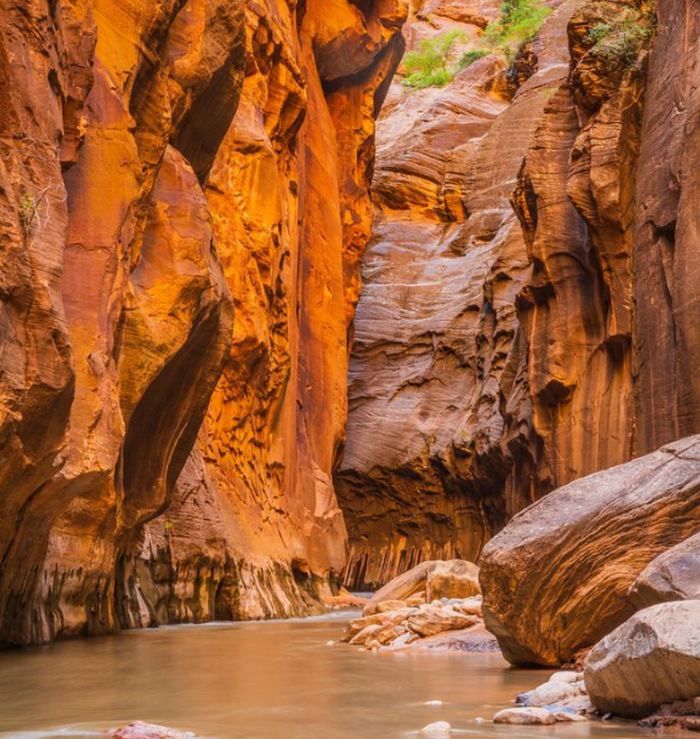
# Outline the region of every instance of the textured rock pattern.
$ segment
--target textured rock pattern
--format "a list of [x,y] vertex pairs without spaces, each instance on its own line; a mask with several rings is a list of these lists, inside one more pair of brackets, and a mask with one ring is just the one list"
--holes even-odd
[[578,651],[592,645],[631,616],[635,608],[627,593],[637,577],[656,556],[700,531],[700,437],[693,436],[628,463],[589,476],[554,491],[519,514],[485,547],[480,563],[480,577],[484,600],[484,616],[487,627],[496,635],[506,658],[513,663],[555,665],[572,660]]
[[370,227],[367,182],[373,151],[373,120],[401,52],[400,28],[405,12],[397,2],[334,2],[332,14],[321,2],[202,0],[120,3],[109,0],[4,2],[0,43],[2,268],[0,302],[0,643],[27,643],[136,625],[226,617],[267,616],[303,612],[317,604],[323,581],[343,564],[345,532],[330,478],[344,426],[347,328],[360,286],[356,266]]
[[[696,334],[698,214],[691,204],[696,188],[698,6],[681,0],[659,3],[658,16],[646,1],[557,2],[535,43],[506,81],[492,56],[473,64],[445,88],[391,94],[379,127],[379,158],[373,186],[378,209],[375,230],[363,263],[365,288],[358,310],[350,371],[348,442],[336,479],[352,545],[345,580],[352,585],[382,583],[426,558],[477,556],[486,541],[516,512],[553,489],[698,431]],[[498,12],[496,7],[457,1],[425,4],[409,24],[409,42],[465,23],[470,39]]]
[[620,716],[639,718],[648,716],[662,704],[696,698],[700,693],[700,600],[689,600],[655,605],[640,611],[596,645],[586,659],[584,673],[586,688],[594,705],[603,713],[610,712]]
[[[509,358],[517,331],[516,298],[528,279],[528,255],[522,231],[510,203],[520,167],[548,101],[568,75],[567,24],[577,4],[572,0],[559,4],[543,30],[538,47],[539,67],[510,100],[502,62],[492,55],[465,69],[446,87],[408,92],[397,83],[389,96],[379,131],[377,168],[372,186],[378,210],[373,236],[363,262],[364,289],[356,318],[349,387],[350,412],[345,453],[335,481],[346,518],[351,546],[345,579],[351,585],[381,584],[424,559],[475,558],[488,538],[503,525],[515,507],[502,495],[508,471],[501,443],[506,422],[499,385],[512,382]],[[428,35],[459,27],[468,42],[498,13],[499,3],[451,3],[429,3],[408,23],[410,45]]]
[[690,599],[700,600],[700,532],[659,555],[649,564],[634,582],[629,593],[630,600],[639,608],[644,608],[661,602]]

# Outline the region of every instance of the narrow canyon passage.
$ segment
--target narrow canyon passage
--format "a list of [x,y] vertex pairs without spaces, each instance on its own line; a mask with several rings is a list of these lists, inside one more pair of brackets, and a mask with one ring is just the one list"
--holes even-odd
[[[349,587],[374,588],[425,559],[477,559],[484,545],[512,516],[551,490],[698,431],[695,380],[682,379],[685,347],[694,352],[695,298],[674,276],[688,249],[687,271],[697,272],[697,219],[683,203],[693,190],[694,126],[696,66],[684,55],[698,50],[683,34],[682,3],[659,3],[659,22],[645,3],[553,1],[534,42],[520,48],[511,67],[500,57],[478,52],[484,31],[499,15],[501,3],[439,2],[415,3],[403,30],[409,51],[419,60],[447,42],[452,67],[440,85],[415,83],[404,64],[396,77],[377,125],[377,157],[372,187],[375,221],[362,266],[363,288],[356,315],[349,373],[349,412],[344,455],[334,477],[349,536],[349,555],[342,578]],[[689,222],[679,242],[678,219]],[[672,117],[673,98],[683,113]]]
[[640,737],[653,728],[700,732],[700,210],[700,6],[692,0],[0,0],[0,738],[107,737],[114,739],[274,739],[484,736]]

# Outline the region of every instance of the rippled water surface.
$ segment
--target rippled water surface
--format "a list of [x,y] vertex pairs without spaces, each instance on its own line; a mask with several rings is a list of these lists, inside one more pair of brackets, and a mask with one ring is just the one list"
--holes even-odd
[[29,739],[59,736],[89,737],[137,718],[223,739],[376,739],[383,737],[416,737],[419,729],[432,721],[450,721],[457,736],[488,737],[603,737],[618,739],[650,735],[632,724],[560,724],[555,727],[498,727],[474,722],[477,717],[490,718],[495,711],[511,703],[516,693],[543,682],[549,673],[508,669],[504,661],[496,655],[397,653],[367,653],[345,645],[327,645],[339,637],[348,614],[332,617],[283,622],[171,627],[0,654],[0,736]]

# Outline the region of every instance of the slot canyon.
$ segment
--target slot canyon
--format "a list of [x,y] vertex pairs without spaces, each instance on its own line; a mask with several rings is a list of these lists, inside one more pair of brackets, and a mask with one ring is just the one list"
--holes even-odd
[[[415,625],[416,594],[452,609],[449,629],[474,628],[515,668],[511,683],[483,699],[492,706],[540,683],[527,666],[585,672],[585,693],[601,715],[615,715],[700,730],[700,84],[700,6],[692,0],[309,0],[0,0],[0,698],[17,709],[17,726],[0,722],[0,738],[31,728],[3,688],[2,659],[22,660],[22,647],[106,649],[99,636],[141,643],[146,627],[215,623],[196,637],[214,655],[219,625],[284,620],[266,627],[284,650],[286,625],[348,606],[365,610],[347,629],[351,645],[362,628],[376,637],[385,603],[406,611],[390,637],[432,638]],[[276,738],[405,736],[394,725],[335,733],[322,722],[297,730],[272,723],[220,734],[201,717],[206,735]],[[642,678],[626,663],[641,632],[664,644],[645,653]],[[424,668],[436,686],[460,680],[460,664],[434,662]],[[26,651],[51,668],[71,654]],[[135,727],[119,739],[166,739]],[[183,660],[199,675],[196,653],[183,644]],[[172,719],[198,727],[177,705]],[[350,662],[342,669],[363,676],[364,663]],[[370,640],[365,657],[389,647]],[[129,670],[118,656],[104,670]],[[171,715],[155,709],[127,720]],[[383,660],[385,687],[396,677]]]

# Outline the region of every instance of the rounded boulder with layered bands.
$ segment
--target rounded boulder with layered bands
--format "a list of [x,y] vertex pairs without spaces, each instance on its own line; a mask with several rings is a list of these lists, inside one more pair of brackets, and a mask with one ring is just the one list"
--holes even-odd
[[572,660],[580,650],[590,647],[628,619],[637,609],[628,596],[628,590],[645,567],[660,554],[700,531],[700,436],[696,435],[670,444],[649,455],[580,479],[549,494],[512,519],[505,529],[487,544],[480,560],[484,618],[487,628],[497,637],[505,657],[513,664],[558,665]]

